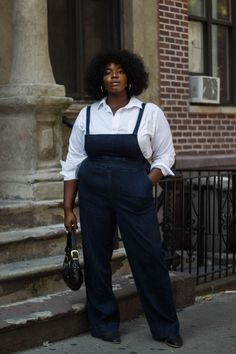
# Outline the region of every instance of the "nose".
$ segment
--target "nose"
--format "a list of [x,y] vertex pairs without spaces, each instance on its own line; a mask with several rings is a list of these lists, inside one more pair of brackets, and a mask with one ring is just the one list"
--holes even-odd
[[118,77],[118,71],[116,70],[112,70],[111,75],[112,78],[117,77]]

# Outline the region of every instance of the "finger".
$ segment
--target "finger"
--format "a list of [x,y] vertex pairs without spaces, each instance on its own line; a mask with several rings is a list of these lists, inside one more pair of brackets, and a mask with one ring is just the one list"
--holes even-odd
[[74,232],[75,231],[79,228],[78,227],[77,223],[73,224],[72,223],[71,228]]

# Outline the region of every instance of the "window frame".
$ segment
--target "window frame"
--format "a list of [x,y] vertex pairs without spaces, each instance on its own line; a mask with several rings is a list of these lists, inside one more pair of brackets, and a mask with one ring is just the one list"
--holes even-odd
[[212,14],[212,0],[205,2],[205,16],[188,15],[188,21],[196,21],[202,23],[203,27],[203,73],[192,72],[188,71],[190,76],[195,75],[195,76],[199,75],[213,76],[212,49],[212,25],[228,27],[229,43],[229,54],[228,52],[229,60],[229,78],[233,78],[229,80],[229,96],[230,94],[229,102],[227,101],[220,100],[220,105],[231,106],[236,104],[236,84],[234,84],[236,76],[236,68],[231,64],[234,62],[233,58],[236,58],[236,23],[235,19],[236,7],[236,1],[230,1],[231,7],[231,18],[229,21],[217,19],[213,19]]
[[[64,6],[66,9],[65,21],[64,25],[66,30],[65,33],[66,43],[65,47],[68,53],[63,64],[59,64],[60,59],[56,53],[50,53],[51,59],[52,69],[54,69],[54,65],[58,67],[54,74],[56,82],[65,86],[66,91],[66,95],[72,97],[77,101],[82,103],[90,100],[90,98],[86,95],[84,85],[84,74],[86,66],[85,61],[85,27],[84,8],[89,5],[87,0],[64,0]],[[122,36],[121,0],[113,0],[112,4],[110,4],[110,0],[105,0],[104,6],[106,9],[105,18],[105,22],[107,37],[103,39],[107,41],[107,46],[111,47],[111,43],[114,44],[114,48],[121,48]],[[58,73],[60,65],[65,65],[67,69],[63,68],[68,72],[68,82],[63,82],[63,80],[59,78]],[[50,26],[49,29],[49,52],[54,50],[55,43],[52,43],[53,39],[53,33],[50,37]],[[50,11],[52,11],[53,5],[53,0],[47,0],[51,2],[50,7]],[[48,17],[51,15],[48,11]],[[113,28],[113,30],[108,30],[109,28]],[[49,19],[49,27],[50,25],[50,17]],[[104,48],[100,48],[101,51]]]

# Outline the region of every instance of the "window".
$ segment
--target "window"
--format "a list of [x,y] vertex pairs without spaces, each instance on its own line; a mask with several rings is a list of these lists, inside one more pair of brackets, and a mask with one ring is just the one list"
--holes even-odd
[[235,20],[235,14],[236,8],[235,1],[229,0],[189,0],[189,67],[190,75],[203,75],[220,77],[220,100],[222,104],[236,104],[236,99],[235,95],[236,87],[234,61],[236,53]]
[[56,83],[65,85],[67,95],[79,100],[86,100],[83,80],[86,66],[95,53],[103,49],[110,48],[120,48],[121,43],[120,34],[121,30],[120,21],[120,7],[119,0],[48,0],[48,22],[49,44],[49,52]]

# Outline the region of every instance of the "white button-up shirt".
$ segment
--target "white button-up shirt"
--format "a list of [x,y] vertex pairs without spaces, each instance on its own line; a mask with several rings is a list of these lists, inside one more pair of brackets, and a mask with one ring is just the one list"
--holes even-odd
[[[152,103],[147,103],[145,107],[143,115],[137,135],[137,140],[144,157],[150,162],[151,168],[160,168],[164,176],[174,174],[171,170],[175,160],[175,155],[170,128],[166,118],[162,110],[156,105]],[[90,134],[132,134],[136,123],[140,108],[142,107],[142,101],[133,96],[126,106],[122,107],[113,114],[112,110],[106,103],[106,98],[91,105],[90,124]],[[69,147],[66,161],[61,161],[62,169],[60,173],[64,176],[64,180],[68,180],[77,179],[77,173],[80,165],[87,156],[84,145],[86,130],[86,107],[81,110],[74,124],[69,141]]]

